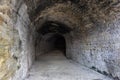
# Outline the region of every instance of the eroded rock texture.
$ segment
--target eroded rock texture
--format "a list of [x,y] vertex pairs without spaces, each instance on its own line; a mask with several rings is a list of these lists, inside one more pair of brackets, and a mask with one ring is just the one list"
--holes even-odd
[[[66,56],[71,59],[78,62],[83,65],[99,72],[100,73],[107,75],[114,77],[112,78],[120,79],[120,0],[1,0],[0,3],[0,80],[20,80],[24,79],[27,75],[27,73],[35,59],[37,55],[38,55],[42,54],[43,50],[41,49],[46,49],[46,45],[41,47],[43,48],[39,48],[41,44],[38,44],[45,41],[43,40],[47,40],[44,36],[51,37],[55,34],[59,34],[63,36],[65,38],[66,42]],[[49,48],[47,49],[48,51],[52,49]],[[50,27],[46,27],[50,25],[52,26]],[[50,45],[52,44],[48,44],[48,48]],[[45,26],[43,25],[48,24]]]

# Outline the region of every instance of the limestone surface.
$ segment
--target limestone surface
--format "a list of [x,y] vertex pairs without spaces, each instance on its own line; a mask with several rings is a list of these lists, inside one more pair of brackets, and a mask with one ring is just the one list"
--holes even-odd
[[[58,35],[62,36],[63,39],[64,37],[65,42],[60,44],[64,45],[64,47],[62,46],[63,51],[65,56],[70,59],[88,68],[105,76],[109,76],[115,79],[119,80],[120,78],[120,0],[0,0],[0,80],[24,80],[28,74],[28,73],[31,68],[31,67],[35,62],[37,58],[41,57],[41,55],[53,50],[56,49],[56,44],[59,49],[62,47],[57,45],[59,41],[59,37],[55,37],[52,35]],[[78,69],[78,67],[74,65],[77,69]],[[47,62],[46,65],[47,67]],[[67,63],[70,64],[72,63]]]

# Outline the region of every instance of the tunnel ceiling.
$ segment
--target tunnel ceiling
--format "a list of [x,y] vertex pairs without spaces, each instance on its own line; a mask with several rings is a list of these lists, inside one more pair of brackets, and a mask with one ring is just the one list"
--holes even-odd
[[48,33],[55,33],[62,34],[69,33],[72,29],[63,24],[62,24],[58,22],[54,22],[48,21],[49,22],[45,22],[40,29],[37,30],[37,32],[43,34],[44,35]]
[[[33,0],[35,1],[29,0],[25,0],[26,3],[28,7],[28,11],[29,15],[30,18],[32,23],[34,23],[34,25],[40,27],[38,26],[42,25],[42,22],[47,20],[50,21],[59,21],[59,22],[67,24],[67,26],[71,27],[71,29],[76,29],[76,31],[79,30],[80,32],[85,31],[92,30],[96,30],[96,26],[107,25],[105,24],[109,21],[113,21],[114,19],[119,18],[120,10],[119,11],[120,5],[120,0]],[[80,27],[81,26],[83,27]]]
[[71,5],[74,4],[76,5],[76,9],[77,7],[81,13],[79,14],[82,15],[98,14],[99,15],[98,13],[102,13],[103,15],[107,15],[112,11],[118,11],[119,13],[119,6],[120,0],[32,0],[34,1],[30,0],[25,0],[25,1],[28,6],[28,11],[30,15],[31,19],[32,19],[36,18],[39,14],[39,13],[45,9],[55,5],[57,3],[61,3],[59,4],[64,3],[70,3]]

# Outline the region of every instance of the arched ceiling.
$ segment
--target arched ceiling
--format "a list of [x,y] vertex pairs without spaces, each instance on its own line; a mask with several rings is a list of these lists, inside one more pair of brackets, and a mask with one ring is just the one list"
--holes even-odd
[[107,15],[111,12],[110,11],[114,9],[115,11],[114,7],[115,9],[116,7],[116,11],[118,11],[117,9],[120,9],[118,8],[120,5],[120,0],[25,0],[25,1],[28,6],[28,11],[30,15],[31,19],[33,19],[43,10],[50,7],[50,6],[54,6],[54,4],[59,3],[69,3],[77,5],[75,6],[78,7],[81,12],[80,14],[86,14],[93,13],[97,14],[97,12],[102,13],[104,13],[103,16],[104,14]]
[[57,21],[61,23],[65,24],[73,29],[75,28],[79,32],[84,32],[90,30],[96,29],[103,27],[107,24],[107,22],[113,21],[115,19],[120,18],[120,0],[25,0],[26,3],[28,7],[28,13],[31,21],[34,25],[39,27],[46,21]]

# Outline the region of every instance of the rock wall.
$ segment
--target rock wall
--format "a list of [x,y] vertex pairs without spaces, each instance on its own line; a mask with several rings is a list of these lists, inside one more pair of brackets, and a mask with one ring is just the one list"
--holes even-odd
[[[104,27],[102,28],[99,28],[94,31],[91,30],[82,34],[78,35],[77,36],[74,32],[73,34],[75,34],[71,37],[73,38],[71,41],[71,45],[69,46],[72,46],[69,52],[70,54],[69,56],[76,61],[77,61],[82,64],[101,73],[107,75],[112,75],[114,77],[118,77],[116,76],[120,77],[119,74],[120,76],[120,70],[119,59],[120,61],[119,54],[120,56],[119,52],[120,46],[119,42],[120,40],[119,35],[120,21],[118,20],[116,21],[115,19],[115,22],[109,23],[106,24],[108,25],[99,25],[101,26],[97,25],[100,27]],[[105,27],[107,26],[107,28],[105,29],[103,28]]]
[[13,27],[12,22],[10,16],[10,9],[9,0],[4,0],[0,1],[0,80],[8,80],[15,72],[17,68],[17,62],[11,55],[12,51],[11,53],[11,49],[12,47],[14,42]]
[[49,34],[45,35],[41,37],[40,36],[37,38],[36,51],[36,56],[34,57],[39,58],[40,55],[46,53],[50,52],[50,51],[54,50],[54,40],[50,40],[50,38],[54,36],[54,34]]
[[30,22],[29,17],[27,11],[27,7],[23,0],[17,1],[12,0],[11,6],[12,8],[12,17],[11,17],[13,21],[14,25],[14,26],[16,33],[13,34],[17,36],[15,38],[16,42],[14,42],[13,52],[14,52],[13,55],[14,56],[17,58],[18,69],[17,69],[15,74],[12,78],[12,80],[23,80],[27,75],[28,71],[32,64],[34,58],[34,54],[32,53],[35,53],[35,42],[34,44],[35,39],[34,36],[33,38],[34,34],[32,30],[34,29],[30,27],[34,27],[31,25],[30,26]]
[[[109,75],[115,78],[120,78],[120,50],[120,1],[118,0],[43,0],[45,1],[37,0],[32,1],[30,0],[1,0],[0,3],[0,80],[20,80],[24,79],[27,75],[27,73],[31,66],[34,60],[36,53],[36,48],[37,46],[38,50],[40,45],[36,46],[36,42],[41,40],[41,35],[36,32],[41,28],[44,23],[48,21],[59,22],[68,26],[71,30],[71,32],[64,34],[64,36],[66,40],[66,54],[68,58],[70,58],[83,65],[97,71],[102,74],[107,75]],[[37,53],[39,53],[39,50],[38,51]]]
[[31,39],[34,34],[32,34],[30,22],[29,17],[27,13],[27,7],[23,0],[18,1],[16,0],[3,0],[1,1],[0,2],[0,80],[20,80],[24,79],[27,75],[28,70],[30,67],[34,58],[32,54],[33,52],[34,54],[34,39]]

